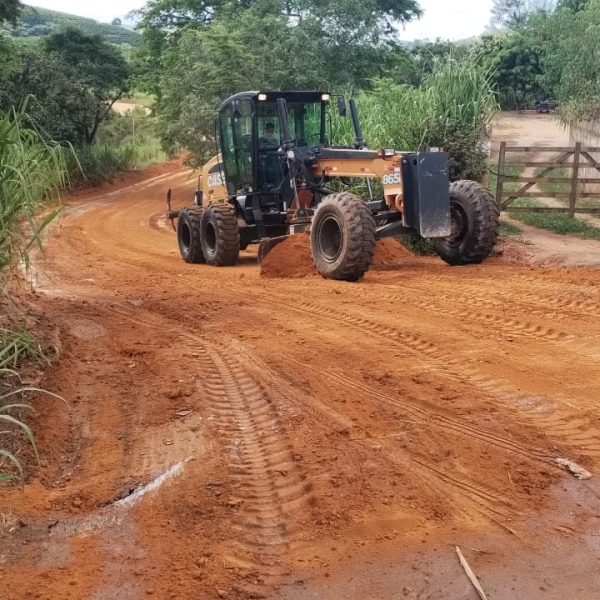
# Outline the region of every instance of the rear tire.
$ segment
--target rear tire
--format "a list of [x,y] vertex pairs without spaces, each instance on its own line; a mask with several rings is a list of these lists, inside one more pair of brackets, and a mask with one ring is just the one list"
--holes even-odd
[[325,278],[355,282],[360,280],[371,266],[376,240],[376,223],[370,210],[364,201],[356,195],[347,192],[331,193],[325,197],[318,207],[312,221],[310,236],[312,256],[318,271]]
[[186,262],[196,264],[201,264],[206,262],[203,253],[201,241],[201,227],[202,209],[189,207],[182,210],[179,215],[178,220],[177,232],[178,244],[181,256]]
[[450,184],[450,204],[452,224],[452,233],[451,237],[435,240],[435,247],[437,254],[446,262],[451,265],[477,264],[488,258],[492,251],[498,235],[499,211],[495,199],[487,189],[477,182],[463,180]]
[[214,266],[231,266],[235,264],[239,256],[240,248],[240,238],[237,218],[234,207],[229,204],[213,204],[205,208],[201,220],[201,237],[203,253],[207,263]]

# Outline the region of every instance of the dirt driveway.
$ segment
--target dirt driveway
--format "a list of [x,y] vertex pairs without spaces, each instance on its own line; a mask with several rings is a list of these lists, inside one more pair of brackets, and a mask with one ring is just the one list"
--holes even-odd
[[[293,280],[261,280],[254,254],[245,251],[238,267],[223,269],[187,265],[179,259],[174,235],[161,222],[163,190],[172,186],[179,205],[191,197],[193,186],[188,174],[169,171],[72,204],[51,232],[45,260],[38,265],[38,307],[61,334],[62,359],[42,384],[66,397],[68,405],[39,398],[36,424],[44,464],[24,487],[0,491],[0,587],[3,599],[98,600],[252,598],[287,599],[478,599],[454,552],[459,545],[491,600],[596,599],[600,596],[600,507],[600,270],[539,270],[492,261],[478,267],[450,268],[437,259],[404,257],[353,285],[312,277]],[[555,462],[566,457],[593,472],[590,480],[578,480]]]

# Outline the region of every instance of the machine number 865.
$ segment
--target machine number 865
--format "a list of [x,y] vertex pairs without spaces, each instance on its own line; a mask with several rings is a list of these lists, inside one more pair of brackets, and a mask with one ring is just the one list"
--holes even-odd
[[398,184],[402,183],[402,177],[401,173],[391,173],[383,176],[383,184],[386,185]]

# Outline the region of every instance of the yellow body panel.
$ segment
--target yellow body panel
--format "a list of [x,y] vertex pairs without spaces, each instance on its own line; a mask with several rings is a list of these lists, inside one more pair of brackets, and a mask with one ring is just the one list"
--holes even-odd
[[225,180],[225,173],[223,168],[217,168],[221,161],[221,156],[219,155],[214,157],[203,166],[199,179],[198,188],[203,194],[203,202],[206,204],[213,204],[224,203],[228,201],[228,195]]
[[374,159],[358,159],[354,158],[340,159],[320,159],[314,167],[318,175],[325,175],[329,177],[344,177],[380,179],[383,184],[385,201],[389,208],[395,208],[402,211],[403,190],[401,166],[402,156],[396,155],[391,157],[381,157]]
[[[342,177],[379,179],[383,182],[384,194],[386,203],[390,209],[402,210],[403,192],[401,165],[402,156],[396,155],[391,157],[368,159],[355,158],[339,159],[320,159],[314,166],[317,176],[331,178]],[[222,160],[220,155],[214,157],[203,166],[199,180],[198,189],[202,191],[205,204],[224,203],[228,201],[228,195],[226,186],[224,168],[217,169]]]

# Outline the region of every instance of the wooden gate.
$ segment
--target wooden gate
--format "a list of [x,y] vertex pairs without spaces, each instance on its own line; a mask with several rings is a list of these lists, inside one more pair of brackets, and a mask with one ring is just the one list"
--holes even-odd
[[[501,142],[498,167],[496,198],[499,206],[504,210],[510,207],[510,212],[562,212],[573,216],[577,213],[600,213],[600,159],[594,158],[593,153],[600,153],[600,147],[584,147],[579,143],[572,147],[542,147],[510,146],[505,142]],[[565,206],[512,206],[518,198],[555,198],[563,201]],[[569,177],[551,177],[557,169],[570,172]],[[515,189],[507,190],[507,182],[515,182],[525,184]],[[558,189],[541,190],[539,184],[551,184]],[[539,160],[539,155],[553,155],[543,160]],[[591,171],[596,177],[584,176]],[[511,154],[517,158],[506,160]]]

